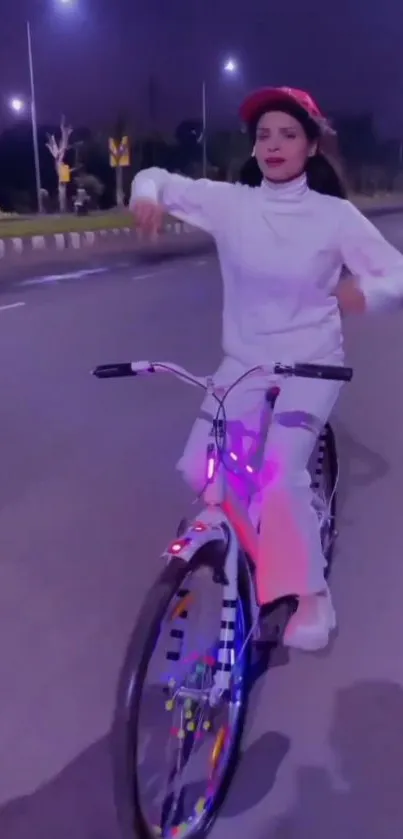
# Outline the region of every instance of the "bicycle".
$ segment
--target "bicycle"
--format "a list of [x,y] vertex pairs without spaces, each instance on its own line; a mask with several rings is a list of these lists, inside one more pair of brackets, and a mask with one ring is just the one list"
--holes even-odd
[[[203,838],[209,831],[227,794],[237,765],[247,710],[252,652],[255,642],[259,640],[259,610],[255,587],[253,557],[249,555],[223,508],[228,470],[238,467],[235,454],[226,450],[225,400],[228,394],[246,376],[264,372],[269,377],[293,376],[334,380],[348,382],[353,377],[351,368],[309,364],[279,364],[252,368],[220,396],[213,380],[192,375],[185,368],[169,363],[134,362],[99,366],[92,372],[99,378],[125,377],[151,373],[169,373],[212,394],[217,399],[217,414],[213,420],[206,458],[206,483],[202,496],[205,507],[190,523],[183,522],[176,537],[163,554],[164,568],[146,597],[128,646],[119,681],[112,732],[114,789],[118,818],[124,839],[163,837]],[[319,519],[323,549],[329,574],[335,535],[336,491],[339,472],[334,434],[328,423],[319,437],[311,465],[313,495]],[[168,743],[165,753],[170,764],[168,779],[160,777],[161,761],[160,731],[157,726],[156,753],[143,785],[140,771],[149,752],[156,725],[154,720],[148,730],[145,717],[155,704],[164,701],[163,727],[168,729]],[[195,638],[190,616],[194,605],[201,613],[202,634],[207,631],[213,604],[217,605],[218,622],[202,655],[192,651]],[[153,656],[159,649],[159,639],[167,641],[163,651],[164,670],[148,694],[146,687],[147,674],[153,674]],[[196,767],[206,762],[202,781],[193,779],[189,769],[191,757],[196,757]],[[198,600],[192,585],[200,571],[201,582],[209,586],[207,598],[203,592]],[[268,401],[273,405],[280,389],[276,387],[268,390]],[[243,470],[244,479],[254,477],[248,465]],[[179,786],[182,777],[188,775],[188,786]],[[146,705],[143,718],[143,699]]]

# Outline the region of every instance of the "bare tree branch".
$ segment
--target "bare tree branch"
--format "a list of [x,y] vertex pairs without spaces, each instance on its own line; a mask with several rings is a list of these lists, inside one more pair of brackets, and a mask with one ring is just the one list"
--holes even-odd
[[47,135],[47,141],[46,146],[54,159],[56,167],[59,167],[63,162],[66,154],[70,146],[70,138],[73,131],[73,128],[67,124],[64,116],[62,115],[60,127],[60,139],[58,143],[55,135]]
[[64,116],[62,116],[60,126],[60,140],[57,141],[56,136],[48,134],[46,146],[53,158],[58,179],[59,207],[61,212],[66,212],[66,182],[63,176],[63,165],[67,151],[71,148],[70,139],[73,130],[72,126],[68,125]]

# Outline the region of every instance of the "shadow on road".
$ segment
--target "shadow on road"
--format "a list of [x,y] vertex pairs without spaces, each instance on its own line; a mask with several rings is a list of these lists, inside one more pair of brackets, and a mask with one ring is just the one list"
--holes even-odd
[[[67,767],[55,778],[31,794],[11,801],[0,810],[0,839],[121,839],[117,824],[112,796],[109,737],[105,737],[92,746]],[[289,742],[285,736],[274,732],[268,732],[252,745],[243,755],[223,816],[232,817],[252,808],[269,793],[275,782],[277,772],[289,748]]]
[[227,801],[222,814],[222,818],[233,818],[252,809],[268,795],[274,786],[278,771],[289,750],[290,742],[286,736],[280,733],[271,731],[265,733],[244,752]]
[[330,734],[330,743],[334,752],[336,770],[332,776],[324,769],[313,767],[301,767],[297,776],[297,792],[296,801],[291,811],[265,827],[258,839],[337,839],[364,836],[368,839],[401,839],[403,819],[403,690],[400,685],[390,682],[367,681],[354,684],[340,691],[336,696],[333,721]]
[[350,492],[356,488],[365,487],[383,479],[388,473],[390,466],[382,456],[370,449],[352,436],[343,425],[337,422],[335,428],[340,456],[340,476],[338,497],[340,510],[343,511]]
[[117,826],[112,797],[112,785],[110,767],[109,738],[105,737],[92,746],[69,765],[56,777],[30,795],[13,800],[0,810],[0,839],[121,839]]
[[[403,687],[393,682],[367,681],[354,684],[337,692],[329,740],[335,756],[333,772],[317,767],[300,767],[296,779],[296,800],[291,810],[268,825],[257,839],[337,839],[341,837],[364,836],[368,839],[401,839],[403,819]],[[83,753],[55,778],[30,795],[13,800],[0,810],[0,838],[8,839],[120,839],[113,807],[109,751],[109,738],[105,737]],[[244,753],[222,816],[224,821],[251,810],[268,795],[274,786],[278,771],[289,750],[290,742],[284,734],[269,731],[251,745]]]

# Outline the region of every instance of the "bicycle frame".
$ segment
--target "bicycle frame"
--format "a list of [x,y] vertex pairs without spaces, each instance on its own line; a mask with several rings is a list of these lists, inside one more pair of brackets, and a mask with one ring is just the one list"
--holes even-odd
[[[224,568],[224,579],[221,617],[220,644],[218,653],[217,668],[214,678],[214,686],[220,693],[229,689],[232,669],[235,662],[235,650],[234,646],[235,636],[236,612],[238,600],[238,566],[242,561],[248,575],[252,613],[252,638],[257,631],[260,608],[257,599],[255,586],[247,556],[254,562],[255,558],[243,543],[242,537],[236,532],[236,526],[231,515],[231,507],[224,509],[228,480],[226,469],[214,445],[210,444],[207,453],[207,484],[203,496],[206,506],[201,515],[202,521],[211,526],[219,519],[227,532],[228,538]],[[252,530],[256,539],[257,535],[254,530],[246,509],[242,511],[245,526]]]
[[[163,556],[168,563],[178,556],[189,563],[200,549],[209,543],[214,543],[219,539],[225,546],[225,562],[222,571],[223,589],[218,658],[212,694],[216,692],[220,695],[230,688],[231,672],[235,662],[235,628],[238,597],[238,564],[243,561],[248,575],[252,609],[253,636],[258,625],[259,609],[254,581],[246,554],[253,562],[255,557],[250,555],[236,532],[236,528],[231,516],[224,508],[228,486],[227,472],[216,443],[209,443],[206,453],[206,484],[201,496],[205,502],[205,506],[198,516],[187,527],[186,531],[172,543]],[[245,524],[255,533],[245,508]],[[212,436],[216,436],[217,430],[215,425],[218,421],[213,419]],[[174,649],[167,652],[174,654]]]

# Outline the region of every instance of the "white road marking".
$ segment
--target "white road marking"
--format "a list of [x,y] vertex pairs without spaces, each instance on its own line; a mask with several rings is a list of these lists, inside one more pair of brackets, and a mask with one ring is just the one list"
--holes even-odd
[[107,273],[111,268],[104,266],[96,268],[81,270],[73,272],[69,272],[61,274],[55,274],[39,276],[22,281],[20,285],[27,286],[38,284],[56,283],[60,281],[72,279],[81,279],[91,275],[97,275]]
[[163,271],[159,271],[157,272],[150,272],[142,274],[135,274],[132,279],[137,280],[137,279],[141,280],[151,278],[158,276],[158,274],[164,273]]
[[[21,282],[19,286],[25,286],[53,284],[68,280],[81,279],[88,277],[111,273],[118,269],[126,269],[132,266],[129,262],[124,262],[113,265],[105,266],[55,274],[43,275],[32,277]],[[149,271],[137,274],[133,274],[132,280],[145,280],[172,273],[172,268],[161,267],[157,270]],[[208,260],[201,260],[194,263],[201,266],[207,264]]]
[[20,301],[22,302],[17,302],[10,304],[0,305],[0,311],[4,311],[17,308],[22,307],[26,305],[25,302]]
[[152,271],[148,271],[140,274],[134,274],[132,279],[147,279],[170,274],[175,270],[171,265],[167,266],[162,264],[161,266]]
[[[20,283],[21,286],[26,286],[57,283],[61,281],[79,279],[84,279],[89,276],[97,276],[111,272],[118,269],[125,269],[131,267],[129,263],[120,263],[114,266],[103,266],[95,268],[68,272],[63,273],[38,276],[25,280]],[[162,273],[167,273],[166,269],[164,270],[141,273],[133,275],[133,279],[140,280],[152,278]]]

